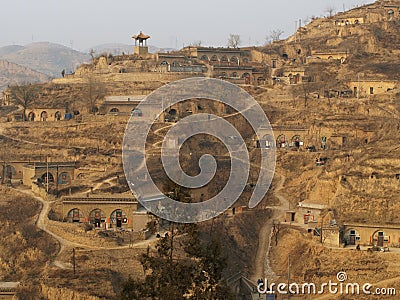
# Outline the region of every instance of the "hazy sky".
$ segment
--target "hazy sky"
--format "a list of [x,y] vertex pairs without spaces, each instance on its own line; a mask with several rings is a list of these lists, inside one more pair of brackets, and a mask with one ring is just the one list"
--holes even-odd
[[333,6],[337,11],[343,11],[343,6],[348,9],[358,5],[375,2],[371,0],[250,0],[203,0],[197,1],[171,0],[116,0],[112,1],[96,0],[0,0],[1,7],[0,26],[0,46],[12,44],[24,45],[31,42],[48,41],[70,46],[78,50],[83,50],[99,44],[116,42],[121,43],[133,44],[132,35],[137,33],[141,30],[151,36],[149,44],[161,47],[181,47],[194,41],[201,40],[204,45],[226,46],[227,38],[230,33],[236,33],[241,35],[243,45],[260,45],[265,43],[266,36],[274,29],[284,29],[284,37],[294,33],[295,20],[304,20],[312,16],[321,16],[327,14],[326,9]]

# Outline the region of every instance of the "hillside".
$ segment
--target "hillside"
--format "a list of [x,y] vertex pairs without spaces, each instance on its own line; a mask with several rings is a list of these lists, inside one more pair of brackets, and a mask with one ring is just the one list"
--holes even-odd
[[40,72],[52,77],[61,77],[61,72],[64,68],[68,73],[74,70],[76,66],[90,60],[89,54],[85,54],[62,45],[46,42],[38,42],[23,46],[8,46],[0,48],[0,58],[8,61]]
[[4,90],[8,85],[28,83],[32,83],[45,82],[49,80],[49,76],[26,67],[21,66],[17,64],[6,61],[7,60],[0,59],[0,91]]
[[[286,59],[282,67],[286,68],[301,67],[306,65],[306,73],[318,73],[318,69],[321,69],[321,64],[328,63],[335,69],[337,79],[344,81],[355,77],[359,74],[361,79],[376,79],[399,80],[398,70],[400,65],[400,54],[399,50],[400,44],[400,21],[398,15],[390,8],[400,5],[400,1],[395,1],[380,1],[344,12],[338,14],[328,18],[314,18],[308,25],[301,27],[291,36],[287,40],[277,41],[260,49],[264,53],[270,55],[275,54]],[[340,65],[333,65],[339,52],[344,59]],[[328,60],[330,54],[334,59]]]

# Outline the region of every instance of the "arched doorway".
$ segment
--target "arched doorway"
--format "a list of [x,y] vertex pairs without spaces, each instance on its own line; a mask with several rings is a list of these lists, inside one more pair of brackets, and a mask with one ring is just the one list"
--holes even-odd
[[282,135],[279,135],[277,139],[277,143],[276,143],[279,148],[283,148],[286,147],[286,139],[285,135],[281,134]]
[[42,111],[40,115],[41,122],[42,121],[46,121],[48,117],[48,113],[46,111]]
[[80,223],[84,221],[84,216],[82,212],[77,208],[74,208],[69,211],[67,215],[67,221],[70,222],[76,223]]
[[63,172],[59,174],[58,179],[58,184],[61,185],[69,185],[71,183],[71,179],[70,175],[66,172]]
[[105,222],[106,218],[104,212],[100,209],[97,208],[97,209],[92,210],[89,215],[89,220],[90,224],[93,224],[95,228],[101,228]]
[[54,116],[54,117],[56,121],[60,121],[62,116],[60,111],[57,111]]
[[16,174],[16,172],[15,168],[11,165],[7,165],[5,168],[4,176],[9,179],[12,179]]
[[35,119],[35,114],[32,110],[30,113],[29,111],[28,117],[28,121],[34,121]]
[[347,245],[354,245],[359,244],[360,240],[360,236],[356,229],[350,229],[346,231],[344,235],[344,239]]
[[374,246],[383,247],[387,247],[389,242],[389,238],[385,233],[383,230],[379,230],[375,232],[372,237],[372,243]]
[[244,74],[243,72],[242,78],[244,79],[245,83],[246,84],[250,84],[250,74],[246,72]]
[[272,135],[267,134],[263,136],[260,141],[260,148],[264,148],[268,149],[275,148],[275,146],[274,139]]
[[49,183],[54,183],[54,177],[51,172],[46,173],[48,172],[44,173],[41,177],[41,181],[46,184]]
[[291,142],[293,147],[298,148],[296,149],[300,148],[301,144],[301,137],[299,135],[295,135],[294,137],[293,135]]
[[110,224],[111,226],[115,226],[117,228],[121,228],[123,225],[128,223],[128,220],[126,214],[123,210],[119,209],[113,211],[110,216]]

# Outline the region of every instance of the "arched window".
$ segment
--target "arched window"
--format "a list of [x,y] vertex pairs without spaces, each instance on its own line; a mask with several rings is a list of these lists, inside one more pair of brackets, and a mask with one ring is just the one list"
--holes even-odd
[[46,184],[49,183],[54,183],[54,175],[53,177],[52,173],[48,172],[47,174],[47,172],[43,174],[40,179],[41,179],[42,182]]
[[159,64],[163,66],[167,66],[168,64],[168,62],[167,61],[163,61]]
[[119,109],[114,107],[114,109],[113,107],[110,111],[110,113],[118,113],[119,111]]
[[274,136],[267,134],[262,137],[260,141],[260,147],[263,148],[272,149],[270,148],[275,148]]
[[212,63],[213,62],[217,62],[218,60],[218,59],[217,55],[213,55],[211,58]]
[[247,58],[243,58],[243,63],[249,63],[249,59]]
[[237,72],[233,72],[232,74],[231,72],[231,77],[233,78],[237,78],[238,77]]
[[141,110],[139,109],[134,109],[132,112],[132,116],[141,117],[143,116],[143,114]]
[[203,55],[202,57],[201,55],[201,60],[204,61],[208,61],[209,60],[207,55]]
[[116,226],[114,227],[121,228],[123,224],[127,224],[128,223],[128,219],[126,214],[123,210],[119,209],[117,209],[111,213],[110,218],[111,227]]
[[292,146],[296,148],[300,148],[301,142],[301,137],[298,135],[296,135],[292,137]]
[[228,59],[226,55],[223,55],[221,58],[221,62],[228,62]]
[[242,78],[250,78],[250,74],[246,72],[244,74],[243,72]]
[[99,228],[105,223],[106,219],[105,213],[100,209],[96,208],[97,209],[92,210],[89,215],[89,220],[90,224],[93,224],[95,228]]
[[344,239],[348,246],[349,245],[354,245],[359,244],[360,240],[360,235],[357,230],[353,229],[348,229],[344,234]]
[[238,63],[238,58],[236,56],[232,56],[230,60],[230,62],[234,63]]
[[286,147],[286,139],[285,135],[281,134],[282,135],[279,135],[277,139],[277,143],[276,143],[279,148],[283,148]]
[[141,110],[139,109],[134,109],[132,112],[132,116],[141,117],[143,116],[143,114]]
[[77,208],[74,208],[69,211],[67,215],[67,221],[70,222],[74,222],[78,223],[79,222],[83,222],[84,220],[84,216],[82,212]]
[[58,184],[63,185],[69,185],[71,183],[71,179],[69,174],[67,172],[63,172],[59,174],[58,183]]

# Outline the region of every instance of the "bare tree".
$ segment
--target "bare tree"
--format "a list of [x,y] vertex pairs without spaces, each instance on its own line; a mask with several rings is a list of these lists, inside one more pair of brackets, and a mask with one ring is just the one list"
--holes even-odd
[[89,54],[91,56],[92,60],[92,62],[94,62],[95,56],[95,50],[94,49],[90,49]]
[[332,17],[335,12],[336,8],[335,10],[335,7],[330,6],[326,8],[325,11],[326,12],[328,13],[330,19]]
[[15,104],[22,106],[23,110],[23,121],[26,121],[26,112],[27,108],[35,99],[37,94],[35,90],[33,89],[32,85],[13,85],[15,86],[10,86],[11,97],[13,100]]
[[285,32],[283,30],[279,29],[275,29],[271,31],[269,36],[267,36],[267,40],[271,39],[273,41],[279,41],[281,39],[281,35]]
[[89,113],[95,113],[99,110],[97,106],[100,99],[101,100],[105,95],[105,91],[104,82],[101,81],[90,75],[89,74],[86,80],[86,85],[84,95],[86,99]]
[[200,47],[202,45],[202,41],[200,40],[195,40],[197,41],[193,41],[191,44],[191,46],[198,47]]
[[230,34],[228,40],[228,47],[230,47],[237,48],[241,43],[241,39],[239,34]]

